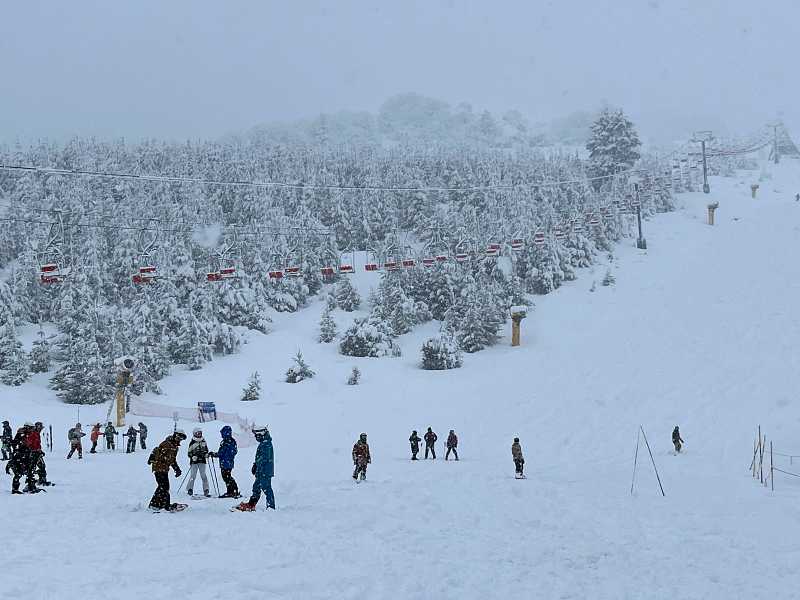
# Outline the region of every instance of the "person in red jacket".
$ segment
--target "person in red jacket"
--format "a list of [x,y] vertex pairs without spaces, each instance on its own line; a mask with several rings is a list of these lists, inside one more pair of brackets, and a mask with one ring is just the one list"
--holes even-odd
[[90,435],[90,441],[92,442],[92,446],[89,453],[96,453],[96,449],[97,445],[100,435],[100,429],[101,425],[97,422],[92,428]]

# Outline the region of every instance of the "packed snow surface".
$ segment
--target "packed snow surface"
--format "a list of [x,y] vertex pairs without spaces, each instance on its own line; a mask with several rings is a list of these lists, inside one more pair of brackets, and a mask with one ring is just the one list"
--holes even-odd
[[[77,407],[60,404],[40,375],[21,388],[0,387],[0,414],[16,427],[24,420],[41,420],[55,427],[55,451],[47,457],[50,477],[57,485],[38,495],[11,496],[5,475],[0,500],[0,529],[4,550],[0,594],[4,598],[320,598],[558,598],[747,599],[796,597],[800,578],[800,477],[776,475],[774,493],[754,482],[748,471],[757,424],[782,454],[800,454],[800,407],[795,400],[799,378],[800,230],[800,163],[789,161],[767,168],[757,199],[749,198],[756,172],[712,181],[712,194],[679,195],[680,210],[645,223],[648,251],[640,251],[625,239],[610,264],[617,284],[600,286],[607,267],[603,264],[538,302],[523,323],[523,346],[510,348],[510,322],[500,345],[466,358],[463,369],[430,373],[418,369],[420,344],[437,329],[431,324],[401,338],[403,358],[353,359],[316,340],[321,300],[295,315],[278,315],[272,335],[254,334],[240,354],[222,358],[195,372],[176,370],[163,384],[166,395],[147,399],[180,407],[213,400],[223,410],[268,423],[274,440],[276,510],[231,514],[232,500],[187,501],[185,492],[172,498],[191,504],[182,514],[151,514],[146,507],[155,485],[143,452],[89,455],[66,462],[66,431],[78,418]],[[422,435],[429,425],[438,433],[437,461],[409,462],[408,438],[413,428]],[[353,484],[350,451],[360,432],[367,432],[373,459],[365,484]],[[629,493],[638,426],[646,431],[667,497],[662,497],[645,447],[640,447],[635,493]],[[298,347],[318,376],[291,386],[282,377]],[[241,450],[234,473],[244,494],[249,489],[254,445]],[[252,403],[239,402],[242,387],[254,369],[262,373],[262,400]],[[528,480],[515,481],[510,446],[514,435],[521,438]],[[173,427],[169,419],[148,418],[151,448]],[[458,433],[460,462],[441,461],[449,428]],[[83,426],[104,418],[107,406],[80,407]],[[669,435],[677,423],[686,442],[684,455],[673,456]],[[202,425],[211,447],[218,445],[220,422]],[[706,204],[718,200],[717,226],[705,225]],[[363,272],[354,278],[363,295],[378,279]],[[775,456],[782,469],[800,473],[800,462]],[[345,385],[354,365],[364,374],[360,386]],[[341,330],[356,315],[335,312]],[[180,453],[181,467],[188,468],[185,442]]]

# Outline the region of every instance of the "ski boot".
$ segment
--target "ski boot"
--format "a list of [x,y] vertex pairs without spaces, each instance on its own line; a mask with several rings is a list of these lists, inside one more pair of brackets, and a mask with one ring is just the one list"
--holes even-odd
[[193,495],[193,490],[188,488],[187,493],[189,496],[193,496],[194,494]]
[[256,507],[256,503],[249,501],[245,502],[242,502],[231,510],[236,510],[244,512],[250,512],[255,511]]
[[204,493],[204,497],[206,498],[210,498],[211,496],[208,490],[205,490]]

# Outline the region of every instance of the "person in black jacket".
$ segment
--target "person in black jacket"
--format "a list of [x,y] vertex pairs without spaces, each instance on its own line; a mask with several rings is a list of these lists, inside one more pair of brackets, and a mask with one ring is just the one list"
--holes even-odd
[[141,449],[146,450],[146,441],[148,433],[148,428],[144,423],[140,422],[138,423],[139,429],[139,437],[140,441]]
[[409,438],[409,443],[410,441],[412,455],[411,460],[418,460],[417,455],[419,451],[419,445],[422,440],[418,435],[416,430],[413,430],[411,435]]
[[2,433],[0,437],[0,447],[2,451],[2,460],[6,461],[11,458],[12,449],[11,446],[13,438],[13,432],[8,420],[2,421]]
[[123,435],[123,437],[127,437],[126,453],[134,453],[136,449],[136,444],[137,436],[139,432],[131,425],[128,429]]
[[672,440],[676,453],[681,453],[682,444],[685,443],[681,438],[680,434],[679,427],[676,425],[672,433]]
[[434,445],[438,438],[438,436],[433,432],[431,427],[428,427],[424,438],[426,446],[425,447],[425,459],[428,459],[429,450],[432,455],[432,459],[436,459],[436,457]]

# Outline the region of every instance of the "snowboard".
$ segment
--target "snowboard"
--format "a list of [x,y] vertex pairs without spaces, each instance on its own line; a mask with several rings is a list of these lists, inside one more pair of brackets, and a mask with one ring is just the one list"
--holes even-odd
[[526,479],[526,476],[524,474],[520,475],[521,474],[515,474],[515,479],[519,479],[518,480],[522,479]]
[[150,511],[155,514],[163,512],[172,513],[180,512],[188,508],[188,504],[177,503],[173,503],[169,509],[156,509],[150,508]]
[[202,500],[211,499],[212,497],[213,496],[196,495],[192,495],[189,497],[193,500]]

